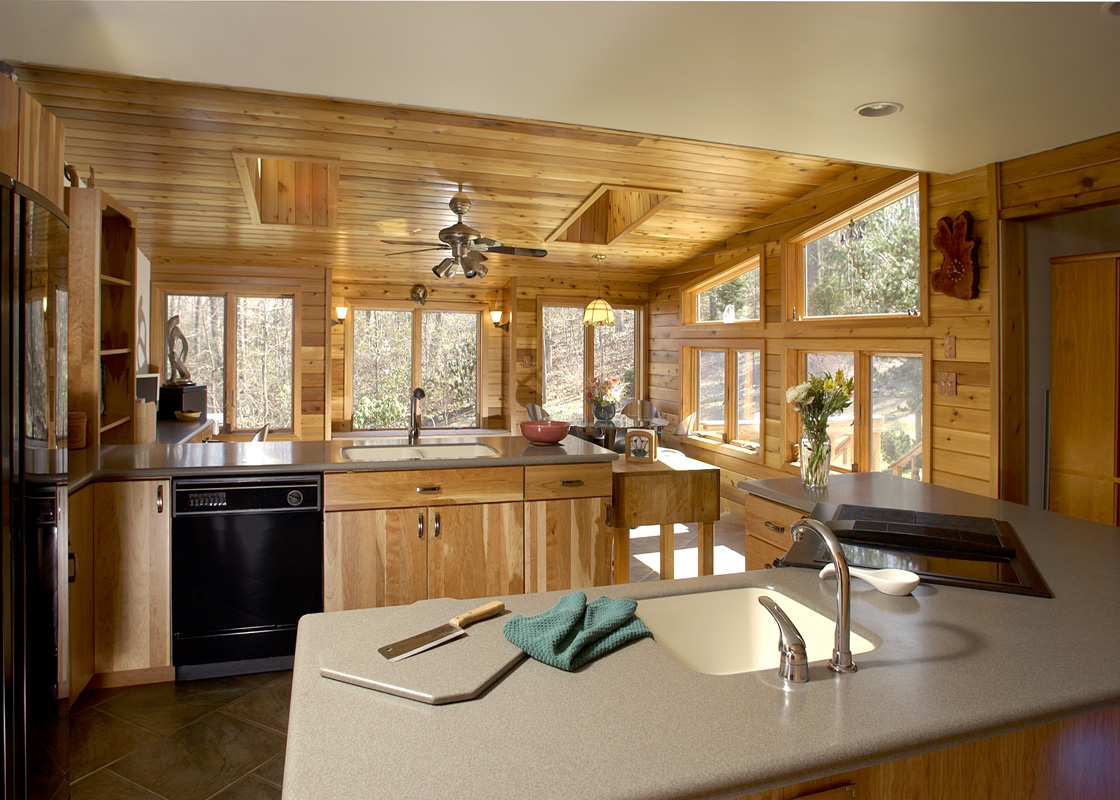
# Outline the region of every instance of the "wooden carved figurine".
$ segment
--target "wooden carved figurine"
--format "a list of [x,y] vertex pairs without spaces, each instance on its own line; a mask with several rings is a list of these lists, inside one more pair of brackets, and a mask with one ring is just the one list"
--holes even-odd
[[965,210],[955,220],[945,217],[938,220],[936,233],[933,238],[933,244],[943,257],[942,267],[931,275],[933,290],[965,300],[974,299],[979,295],[979,275],[976,248],[980,240],[971,238],[973,219],[970,213]]

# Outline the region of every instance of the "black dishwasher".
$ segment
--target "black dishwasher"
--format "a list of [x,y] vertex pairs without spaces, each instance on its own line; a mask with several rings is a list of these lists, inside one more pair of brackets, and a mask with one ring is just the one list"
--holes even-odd
[[297,621],[305,614],[323,611],[322,569],[323,549],[320,475],[174,480],[171,534],[172,659],[178,678],[188,679],[290,668],[295,650]]

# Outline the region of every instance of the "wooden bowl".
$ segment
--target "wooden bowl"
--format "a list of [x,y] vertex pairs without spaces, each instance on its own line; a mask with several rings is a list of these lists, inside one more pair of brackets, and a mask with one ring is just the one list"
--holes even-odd
[[520,427],[522,434],[532,445],[545,446],[554,445],[561,441],[569,432],[570,424],[562,421],[542,420],[521,422]]
[[177,411],[174,412],[175,417],[180,421],[194,421],[199,419],[201,415],[202,411]]

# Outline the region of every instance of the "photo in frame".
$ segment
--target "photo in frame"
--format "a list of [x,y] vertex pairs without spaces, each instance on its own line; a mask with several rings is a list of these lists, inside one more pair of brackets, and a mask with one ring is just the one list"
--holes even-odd
[[655,430],[638,429],[626,432],[625,445],[625,458],[630,461],[641,462],[652,462],[656,460],[657,454],[657,435]]

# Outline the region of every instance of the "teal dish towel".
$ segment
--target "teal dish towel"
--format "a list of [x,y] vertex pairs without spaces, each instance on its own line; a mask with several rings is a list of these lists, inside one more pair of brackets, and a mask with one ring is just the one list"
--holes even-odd
[[651,632],[635,614],[637,603],[632,599],[611,600],[604,595],[589,604],[584,593],[578,591],[565,596],[551,609],[535,616],[514,615],[503,627],[505,637],[535,659],[549,665],[568,671],[573,671],[598,658],[634,640],[652,636]]

